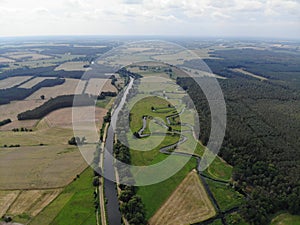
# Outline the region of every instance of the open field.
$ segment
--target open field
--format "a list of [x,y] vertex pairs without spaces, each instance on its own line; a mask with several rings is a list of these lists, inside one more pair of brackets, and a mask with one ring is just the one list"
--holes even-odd
[[218,156],[217,156],[208,168],[207,170],[207,174],[213,178],[221,180],[228,181],[231,179],[232,171],[233,167],[228,164],[224,161]]
[[18,196],[20,192],[20,191],[16,190],[18,191],[0,191],[0,217],[2,217],[6,212],[10,206],[15,200]]
[[10,52],[12,53],[7,53],[2,55],[12,58],[16,60],[20,60],[24,59],[29,60],[39,60],[52,58],[52,56],[44,55],[36,53],[28,52]]
[[37,77],[25,83],[18,87],[20,88],[24,88],[28,89],[32,88],[32,87],[46,79],[55,79],[55,77]]
[[29,217],[33,217],[37,215],[44,208],[51,202],[55,199],[62,190],[63,189],[50,189],[46,190],[29,190],[21,191],[13,203],[9,206],[9,210],[5,213],[13,216],[28,215]]
[[[62,85],[58,85],[53,87],[44,87],[40,89],[24,100],[33,100],[40,99],[40,96],[43,95],[45,96],[45,99],[50,99],[51,97],[54,98],[61,95],[80,94],[81,94],[84,88],[84,81],[82,81],[77,79],[73,79],[67,78],[69,79],[65,79],[65,81]],[[77,85],[79,85],[78,89],[77,86]]]
[[149,221],[149,225],[172,224],[177,224],[179,225],[190,224],[202,221],[212,217],[216,214],[213,206],[209,199],[205,190],[198,176],[197,172],[193,170],[193,171],[188,174],[168,199],[155,214]]
[[75,175],[80,173],[87,165],[81,154],[77,148],[64,145],[54,145],[50,146],[32,146],[16,148],[3,148],[0,152],[0,189],[5,190],[28,189],[55,188],[64,186],[70,182],[75,176]]
[[4,89],[13,87],[18,85],[31,78],[31,76],[19,76],[15,77],[10,77],[3,80],[0,80],[0,89]]
[[227,215],[226,216],[226,220],[228,224],[243,225],[248,225],[250,224],[246,222],[241,216],[241,215],[235,212],[236,213],[234,213]]
[[85,91],[85,93],[94,95],[98,95],[102,92],[117,92],[116,87],[111,84],[111,80],[110,79],[92,78],[91,78],[88,83],[87,87]]
[[39,214],[28,224],[33,225],[39,225],[41,224],[46,225],[53,224],[57,225],[62,224],[62,225],[69,224],[83,224],[85,225],[96,224],[96,221],[93,202],[94,202],[93,196],[94,188],[92,185],[93,172],[89,167],[74,181],[68,185],[56,199],[52,202]]
[[218,203],[222,211],[223,210],[227,210],[240,205],[244,200],[244,196],[239,193],[240,192],[235,191],[232,187],[228,186],[225,184],[220,183],[206,179],[207,184],[208,184],[210,189]]
[[244,74],[258,79],[263,80],[267,80],[267,78],[260,76],[244,70],[245,69],[239,68],[235,68],[230,70],[232,70],[232,71]]
[[10,131],[15,128],[19,128],[19,129],[23,127],[24,128],[30,129],[34,129],[34,128],[37,124],[40,121],[38,120],[25,120],[17,121],[19,120],[15,120],[10,123],[0,127],[0,131]]
[[85,71],[89,68],[84,68],[85,65],[89,65],[89,62],[77,61],[79,62],[67,62],[62,64],[55,68],[55,71],[61,70],[68,71]]
[[271,225],[300,225],[300,216],[298,215],[292,215],[288,213],[284,213],[279,215],[273,219],[272,220],[270,224]]
[[[196,160],[192,159],[180,170],[180,171],[168,179],[162,182],[156,184],[145,186],[140,186],[138,189],[137,193],[142,199],[143,204],[145,205],[146,213],[146,219],[150,219],[166,200],[167,200],[177,187],[191,170],[193,170],[196,166]],[[159,156],[164,157],[168,157],[162,154]]]
[[[49,126],[52,127],[72,128],[72,111],[74,110],[78,116],[76,119],[78,121],[90,123],[91,122],[95,122],[97,128],[101,127],[103,121],[103,117],[106,115],[107,111],[106,109],[90,106],[86,106],[88,107],[81,107],[63,108],[52,112],[45,117],[45,119]],[[95,115],[92,114],[95,113]]]
[[4,63],[10,63],[15,62],[15,60],[3,57],[0,56],[0,63],[6,64]]

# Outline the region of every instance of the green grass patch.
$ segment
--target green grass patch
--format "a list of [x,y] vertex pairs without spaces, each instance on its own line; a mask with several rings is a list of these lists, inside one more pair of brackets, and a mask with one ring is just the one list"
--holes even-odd
[[213,178],[221,180],[228,181],[230,180],[232,175],[232,171],[233,167],[228,164],[219,157],[217,156],[212,163],[205,172],[205,174]]
[[146,218],[147,220],[153,216],[154,214],[159,208],[168,198],[177,187],[182,181],[189,172],[196,167],[196,160],[192,158],[180,171],[170,178],[162,182],[155,184],[147,186],[143,186],[139,187],[137,193],[142,199],[143,204],[145,205],[146,213]]
[[298,215],[292,215],[288,213],[285,213],[281,214],[277,216],[272,220],[270,225],[300,225],[300,216]]
[[96,105],[96,107],[104,108],[106,109],[109,104],[112,100],[113,99],[115,98],[107,96],[106,95],[105,99],[99,100],[97,100]]
[[233,207],[241,205],[241,204],[244,200],[244,196],[239,193],[232,188],[232,187],[225,184],[220,183],[212,181],[213,180],[206,179],[207,184],[208,184],[210,189],[218,203],[222,211],[223,210],[227,210],[233,208]]
[[95,210],[94,205],[94,200],[93,196],[94,188],[92,185],[93,176],[93,172],[91,168],[87,168],[80,176],[80,177],[67,186],[59,196],[51,203],[38,215],[30,222],[30,225],[49,224],[56,225],[63,224],[61,225],[84,224],[96,224]]
[[220,219],[218,219],[213,222],[209,224],[211,225],[223,225],[222,220]]

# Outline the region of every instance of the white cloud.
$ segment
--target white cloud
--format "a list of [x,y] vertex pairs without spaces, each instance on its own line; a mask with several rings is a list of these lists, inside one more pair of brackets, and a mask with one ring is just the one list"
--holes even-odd
[[[270,35],[299,37],[300,29],[299,19],[300,11],[300,2],[295,0],[181,0],[113,0],[109,1],[101,0],[42,0],[38,1],[34,0],[0,0],[0,23],[2,27],[0,31],[0,35],[34,35],[57,34],[162,34],[166,35],[171,34],[186,35],[190,34],[194,35],[198,34],[207,36],[212,35],[236,35],[240,34],[239,29],[244,29],[243,35],[248,36],[253,36],[257,35],[266,36]],[[243,28],[248,26],[248,30]],[[281,32],[286,29],[285,33]]]

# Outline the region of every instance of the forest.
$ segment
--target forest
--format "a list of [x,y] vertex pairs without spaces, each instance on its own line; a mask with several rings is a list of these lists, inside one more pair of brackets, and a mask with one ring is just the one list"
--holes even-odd
[[[223,92],[227,107],[227,125],[225,138],[219,154],[234,167],[233,176],[233,182],[237,190],[241,190],[246,193],[248,197],[246,203],[241,207],[240,212],[247,221],[253,224],[269,224],[272,215],[280,211],[287,211],[293,214],[300,214],[300,142],[300,106],[300,94],[294,87],[300,80],[299,73],[296,81],[292,82],[286,77],[284,72],[278,72],[276,76],[262,71],[261,75],[269,74],[268,80],[263,81],[229,71],[229,66],[234,65],[225,60],[218,63],[216,59],[211,65],[219,65],[211,67],[213,71],[231,79],[218,80]],[[188,87],[187,91],[193,100],[199,114],[201,131],[200,138],[205,145],[207,143],[210,131],[210,111],[206,98],[194,80],[190,78],[178,78],[177,83],[183,87]],[[279,68],[280,65],[270,65],[265,61],[260,61],[261,64],[265,64],[265,71],[270,67]],[[243,63],[243,67],[248,66],[236,56],[234,63],[239,66]],[[294,71],[300,71],[294,64],[290,69]],[[231,54],[227,50],[225,54]],[[262,59],[257,55],[258,60]],[[257,64],[255,68],[260,68]]]

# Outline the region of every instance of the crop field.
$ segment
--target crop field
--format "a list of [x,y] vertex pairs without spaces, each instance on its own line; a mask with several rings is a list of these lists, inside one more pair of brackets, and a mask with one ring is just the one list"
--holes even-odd
[[24,88],[28,89],[32,88],[32,87],[46,79],[55,79],[55,77],[37,77],[25,83],[18,87],[20,88]]
[[2,55],[7,56],[16,60],[28,59],[31,60],[39,60],[52,58],[52,56],[44,55],[36,53],[26,52],[10,52],[12,53],[7,53]]
[[15,200],[18,196],[20,192],[20,191],[16,190],[18,191],[0,191],[0,217],[2,217],[6,212],[10,206]]
[[112,92],[116,92],[117,91],[115,87],[111,84],[111,80],[110,79],[92,78],[89,81],[85,91],[85,93],[89,94],[96,95],[100,94],[103,90],[103,92],[108,92],[108,91]]
[[53,201],[40,213],[28,224],[33,225],[38,225],[42,224],[45,225],[53,224],[57,225],[62,224],[83,224],[85,225],[96,224],[96,220],[93,203],[94,201],[93,196],[94,188],[92,185],[93,174],[92,170],[89,168],[79,175],[81,176],[68,185],[54,201]]
[[0,189],[5,190],[28,189],[53,188],[62,187],[69,183],[75,176],[75,175],[80,173],[87,165],[81,154],[77,148],[64,145],[53,145],[49,146],[29,146],[17,148],[2,148],[0,154]]
[[[50,99],[51,97],[54,98],[61,95],[80,94],[81,94],[84,88],[84,82],[77,79],[65,79],[65,81],[63,84],[52,87],[44,87],[40,89],[24,100],[35,100],[40,99],[40,96],[43,95],[45,96],[45,99]],[[78,89],[77,87],[78,85]]]
[[5,212],[6,214],[15,216],[19,215],[26,214],[31,217],[33,217],[37,215],[40,211],[58,196],[58,194],[63,190],[61,189],[50,189],[46,190],[30,190],[20,191],[20,192],[11,205],[9,205],[9,209]]
[[205,190],[198,176],[197,172],[193,170],[188,174],[168,199],[155,214],[149,221],[149,225],[172,224],[176,224],[180,225],[196,223],[207,219],[213,217],[216,213],[212,204],[209,199]]
[[17,121],[19,120],[15,120],[10,123],[0,127],[0,131],[10,131],[15,128],[19,128],[19,129],[23,127],[24,128],[30,129],[34,129],[37,124],[38,124],[39,120],[25,120]]
[[0,63],[10,63],[15,62],[15,60],[4,57],[1,57],[0,55]]
[[15,77],[10,77],[3,80],[0,80],[0,89],[4,89],[13,87],[18,85],[31,78],[31,76],[19,76]]
[[89,68],[84,68],[85,65],[89,65],[89,62],[77,61],[79,62],[68,62],[64,63],[59,66],[55,68],[55,71],[61,70],[68,71],[85,71]]
[[45,102],[39,98],[40,99],[35,99],[19,101],[14,101],[4,105],[0,105],[0,120],[3,120],[9,118],[12,120],[17,120],[17,115],[21,112],[22,112],[33,109],[43,104]]

